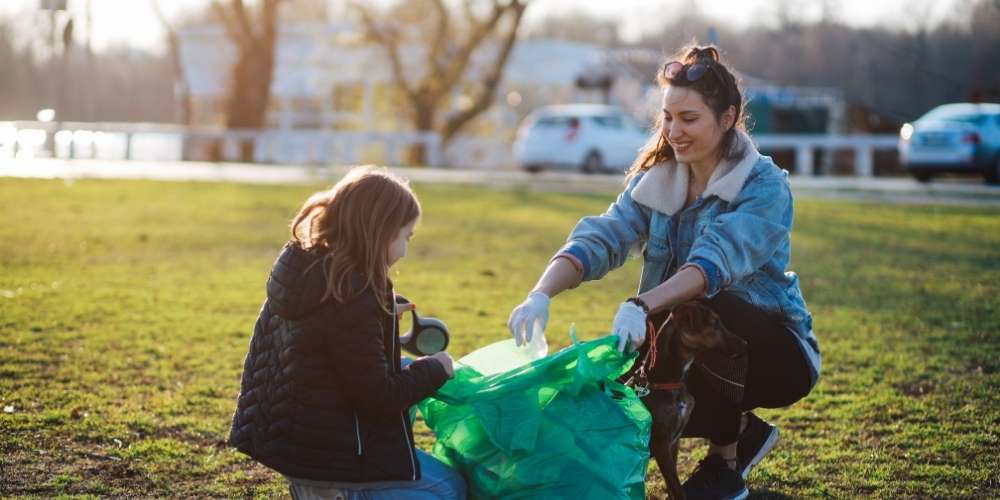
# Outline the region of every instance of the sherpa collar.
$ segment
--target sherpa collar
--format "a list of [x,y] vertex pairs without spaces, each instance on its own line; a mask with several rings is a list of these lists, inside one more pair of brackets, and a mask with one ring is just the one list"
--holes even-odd
[[[652,209],[671,216],[680,211],[685,205],[690,174],[688,165],[671,160],[662,164],[656,165],[649,169],[636,185],[631,194],[632,198],[637,202]],[[702,196],[706,198],[713,195],[727,202],[732,202],[741,190],[760,155],[746,132],[737,131],[738,147],[743,147],[743,155],[738,161],[722,160],[713,173]]]

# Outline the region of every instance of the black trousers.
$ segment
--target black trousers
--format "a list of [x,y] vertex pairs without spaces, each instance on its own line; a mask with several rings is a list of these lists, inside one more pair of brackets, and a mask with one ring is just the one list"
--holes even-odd
[[[811,387],[808,361],[793,331],[783,324],[781,316],[764,311],[729,293],[724,292],[704,301],[720,318],[727,329],[747,343],[745,381],[741,399],[736,402],[731,394],[722,394],[710,366],[697,358],[688,373],[687,388],[695,400],[694,410],[682,436],[709,438],[714,445],[729,445],[738,439],[742,413],[757,408],[776,408],[789,406],[807,395]],[[650,318],[657,327],[665,321],[668,313],[661,313]],[[640,347],[640,356],[644,356],[648,345]]]

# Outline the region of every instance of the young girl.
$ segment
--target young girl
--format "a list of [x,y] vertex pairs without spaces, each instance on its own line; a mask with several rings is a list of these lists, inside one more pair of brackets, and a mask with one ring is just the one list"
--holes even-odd
[[401,366],[398,315],[388,269],[406,255],[408,241],[421,212],[418,200],[404,181],[382,170],[355,168],[331,189],[311,196],[291,223],[292,237],[274,263],[267,285],[267,297],[257,320],[246,359],[229,444],[286,477],[293,498],[464,498],[466,486],[461,476],[431,456],[415,448],[408,408],[438,390],[453,374],[452,358],[443,352]]
[[672,307],[690,300],[702,300],[719,315],[726,328],[747,342],[747,357],[720,362],[696,361],[686,382],[696,402],[684,435],[709,438],[709,454],[683,485],[687,498],[738,499],[748,495],[745,479],[753,467],[775,446],[779,430],[753,413],[753,409],[786,407],[806,396],[817,382],[820,369],[820,352],[796,273],[788,271],[793,204],[787,173],[758,152],[742,125],[744,104],[738,81],[715,47],[689,46],[662,67],[658,79],[663,90],[657,129],[628,172],[626,188],[603,215],[582,218],[568,238],[567,244],[555,255],[524,302],[512,311],[508,325],[518,344],[530,339],[533,325],[546,326],[550,298],[623,265],[632,248],[642,245],[643,264],[638,295],[622,301],[611,326],[621,349],[647,350],[646,334],[648,321],[659,327]]

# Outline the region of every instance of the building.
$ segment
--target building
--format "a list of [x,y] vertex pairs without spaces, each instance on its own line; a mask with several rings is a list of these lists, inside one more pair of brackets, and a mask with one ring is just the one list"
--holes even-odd
[[[395,87],[387,56],[381,47],[366,42],[356,27],[349,23],[316,23],[287,23],[280,27],[268,119],[275,141],[257,158],[262,161],[301,162],[303,147],[294,131],[319,130],[355,133],[404,134],[412,130],[406,115],[407,104]],[[552,40],[523,40],[514,45],[493,107],[468,124],[443,150],[444,161],[450,165],[481,168],[496,168],[514,165],[511,148],[518,124],[531,111],[542,105],[581,102],[618,104],[642,120],[651,121],[660,95],[653,77],[663,57],[654,51],[638,49],[609,49],[589,44]],[[230,68],[236,53],[220,25],[192,27],[179,32],[182,64],[190,95],[192,126],[220,126],[223,122],[223,100]],[[843,99],[838,92],[825,89],[794,89],[775,87],[755,79],[748,79],[752,111],[758,116],[758,131],[791,132],[803,125],[816,132],[841,130]],[[422,73],[423,47],[407,46],[401,50],[406,72],[417,77]],[[495,47],[486,45],[475,52],[466,76],[471,83],[491,60]],[[363,146],[359,162],[387,163],[387,155],[381,140]],[[451,96],[450,110],[460,109],[469,99],[461,85]],[[322,154],[323,161],[340,162],[334,150]]]

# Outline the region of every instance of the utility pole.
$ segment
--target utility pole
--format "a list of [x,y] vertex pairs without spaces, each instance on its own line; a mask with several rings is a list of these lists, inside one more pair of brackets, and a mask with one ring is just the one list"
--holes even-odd
[[56,2],[48,2],[50,31],[49,38],[50,53],[48,63],[49,97],[48,102],[50,107],[56,110],[57,114],[61,115],[63,110],[59,108],[57,104],[58,98],[58,82],[55,73],[54,68],[56,53],[57,21],[57,12],[58,8],[54,4]]
[[[39,110],[38,119],[42,121],[49,121],[53,119],[59,119],[64,111],[60,97],[61,89],[61,78],[65,72],[61,70],[57,76],[56,63],[56,47],[58,43],[58,12],[67,10],[67,0],[39,0],[39,8],[43,11],[48,10],[50,30],[48,43],[50,50],[46,72],[48,93],[47,103],[51,110]],[[57,126],[53,129],[48,129],[46,135],[46,144],[42,147],[51,152],[52,158],[58,154],[55,139],[55,134],[59,127]],[[65,66],[65,57],[63,57],[61,66]],[[67,33],[71,37],[72,31],[63,34],[63,39]]]
[[[94,56],[92,46],[92,40],[94,32],[93,27],[93,17],[92,0],[87,0],[86,7],[86,20],[87,32],[85,42],[85,55],[87,66],[91,71],[95,70]],[[86,120],[91,122],[96,121],[96,101],[97,91],[90,91],[85,93],[86,97]]]
[[[71,40],[73,27],[71,18],[62,31],[60,31],[59,12],[67,12],[67,6],[68,0],[39,0],[41,10],[47,10],[49,15],[49,25],[50,31],[48,40],[50,49],[48,71],[49,105],[56,110],[57,118],[65,112],[61,96],[62,79],[65,75],[66,54]],[[62,40],[62,50],[57,50]],[[57,63],[60,67],[56,68]]]

